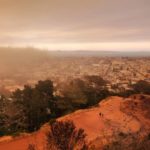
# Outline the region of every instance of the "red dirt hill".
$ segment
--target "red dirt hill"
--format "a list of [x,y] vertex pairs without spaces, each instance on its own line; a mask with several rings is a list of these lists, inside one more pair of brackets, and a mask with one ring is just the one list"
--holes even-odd
[[[149,130],[150,132],[150,96],[144,95],[134,95],[128,98],[116,97],[110,97],[101,101],[97,107],[95,107],[88,109],[83,110],[79,110],[73,113],[60,118],[58,120],[64,121],[65,120],[72,120],[78,128],[83,128],[87,134],[87,139],[88,141],[92,141],[99,137],[99,138],[104,136],[104,135],[109,137],[115,132],[120,131],[126,133],[132,133],[137,132],[143,130]],[[45,134],[49,129],[48,125],[46,123],[40,130],[30,135],[23,136],[14,138],[11,139],[10,137],[6,138],[7,137],[0,138],[0,150],[27,150],[27,146],[32,143],[36,143],[39,150],[42,150],[42,148],[45,142]]]

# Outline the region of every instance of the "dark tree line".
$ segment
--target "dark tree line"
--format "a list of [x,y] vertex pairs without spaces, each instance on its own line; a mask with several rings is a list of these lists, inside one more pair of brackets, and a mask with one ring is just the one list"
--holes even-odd
[[[53,94],[53,85],[52,81],[48,80],[45,81],[39,81],[37,85],[35,85],[35,87],[26,86],[25,85],[23,90],[18,89],[14,92],[12,94],[11,98],[5,100],[5,103],[7,100],[7,105],[4,106],[5,110],[0,112],[0,116],[4,118],[4,120],[1,124],[1,126],[7,127],[7,132],[10,133],[21,131],[32,131],[36,130],[53,115],[54,110],[55,106],[55,102]],[[2,100],[5,98],[1,98],[1,102],[0,104],[2,104]]]
[[[39,81],[34,87],[28,86],[30,85],[25,85],[23,90],[18,89],[10,95],[12,96],[8,98],[4,96],[0,96],[0,135],[13,134],[19,132],[31,132],[39,129],[42,124],[48,121],[69,113],[74,111],[78,109],[83,109],[97,104],[103,99],[111,95],[129,96],[129,95],[142,93],[143,94],[150,94],[150,84],[145,81],[140,81],[133,85],[131,90],[123,93],[112,93],[108,91],[107,86],[107,82],[98,76],[86,76],[81,79],[77,78],[67,82],[60,85],[55,89],[51,80]],[[53,94],[58,92],[59,90],[59,94]]]
[[112,93],[109,95],[116,95],[125,97],[129,97],[130,95],[137,94],[145,94],[150,95],[150,83],[144,80],[139,80],[141,81],[136,82],[138,83],[132,84],[128,87],[130,87],[130,89],[122,91],[121,91],[118,93]]
[[83,79],[77,78],[67,82],[60,85],[59,86],[58,88],[60,92],[61,97],[57,98],[60,99],[57,101],[59,114],[63,114],[68,113],[71,111],[82,108],[82,109],[85,108],[96,105],[99,101],[103,99],[109,95],[109,93],[106,87],[106,83],[108,83],[100,77],[98,76],[85,76]]
[[77,109],[84,108],[97,104],[99,100],[104,98],[107,94],[107,91],[105,87],[106,82],[100,77],[94,76],[86,76],[83,80],[79,79],[75,79],[65,84],[61,85],[59,91],[61,92],[61,96],[56,94],[54,97],[54,89],[52,80],[39,81],[34,87],[28,86],[30,85],[25,85],[23,90],[18,89],[10,95],[12,96],[7,98],[4,96],[0,96],[0,133],[1,135],[14,133],[26,131],[31,132],[39,129],[41,125],[51,119],[56,118],[63,115],[73,111]]

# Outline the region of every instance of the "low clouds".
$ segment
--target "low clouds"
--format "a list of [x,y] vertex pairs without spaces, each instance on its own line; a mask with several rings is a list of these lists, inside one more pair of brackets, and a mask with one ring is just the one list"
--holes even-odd
[[[12,0],[14,1],[6,0],[0,0],[0,46],[29,46],[46,47],[50,49],[54,48],[55,49],[97,49],[120,49],[136,49],[140,47],[141,49],[150,50],[150,21],[149,17],[150,11],[150,4],[149,0],[82,0],[84,1],[78,0],[33,0]],[[112,48],[109,46],[113,46]]]

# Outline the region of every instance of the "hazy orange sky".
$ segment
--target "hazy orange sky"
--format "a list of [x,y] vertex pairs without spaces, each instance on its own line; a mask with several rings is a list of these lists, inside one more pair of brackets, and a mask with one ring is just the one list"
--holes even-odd
[[43,48],[47,48],[51,50],[150,50],[150,0],[0,0],[0,46],[31,46]]

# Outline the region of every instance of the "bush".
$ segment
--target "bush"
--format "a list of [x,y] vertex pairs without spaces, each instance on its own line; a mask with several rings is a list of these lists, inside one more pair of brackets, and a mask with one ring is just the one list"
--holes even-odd
[[[86,134],[85,134],[83,129],[77,129],[72,121],[67,121],[63,122],[61,121],[57,121],[51,124],[51,131],[49,131],[46,135],[47,139],[47,143],[46,146],[44,146],[43,150],[88,150],[88,147],[85,140]],[[29,143],[28,150],[37,150],[36,146],[34,144],[30,144]]]
[[77,129],[72,121],[67,121],[63,122],[61,121],[59,122],[57,121],[51,125],[51,130],[48,134],[47,132],[47,150],[53,150],[51,149],[62,150],[74,150],[74,148],[78,148],[79,150],[86,149],[87,147],[85,139],[86,135],[83,129]]
[[103,150],[149,150],[150,148],[150,138],[149,140],[148,135],[145,135],[144,139],[142,136],[141,137],[139,133],[133,134],[125,134],[123,133],[122,135],[122,133],[118,135],[112,143],[108,143],[110,144],[104,146]]

